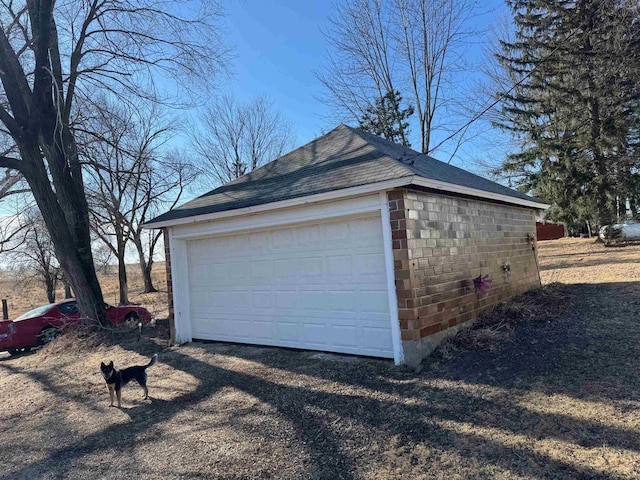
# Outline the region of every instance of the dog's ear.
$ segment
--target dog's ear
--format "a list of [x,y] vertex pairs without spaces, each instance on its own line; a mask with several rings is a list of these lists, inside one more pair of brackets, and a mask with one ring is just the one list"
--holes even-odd
[[114,364],[112,360],[109,365],[112,369],[113,368]]
[[104,369],[106,366],[104,362],[101,362],[101,369]]

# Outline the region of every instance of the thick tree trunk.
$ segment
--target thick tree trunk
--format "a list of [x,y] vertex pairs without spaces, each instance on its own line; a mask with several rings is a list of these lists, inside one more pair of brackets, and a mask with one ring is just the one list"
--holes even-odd
[[[26,2],[32,33],[32,42],[28,45],[33,52],[33,60],[28,62],[32,84],[32,88],[17,56],[4,33],[0,34],[0,66],[4,100],[10,104],[11,117],[5,112],[1,120],[15,141],[20,153],[20,160],[10,167],[19,170],[27,181],[44,220],[55,248],[56,256],[77,296],[79,310],[86,318],[105,324],[109,323],[94,266],[89,228],[88,209],[82,176],[82,168],[78,161],[76,145],[71,131],[68,111],[72,106],[71,100],[63,105],[61,96],[63,85],[57,35],[53,18],[54,1]],[[67,95],[72,99],[74,94],[67,89]],[[65,88],[72,88],[70,82]]]
[[[82,210],[82,205],[86,205],[83,187],[72,189],[69,193],[75,198],[59,203],[56,193],[52,191],[48,176],[43,164],[38,146],[32,149],[20,149],[24,164],[22,172],[29,183],[32,193],[44,220],[55,248],[56,256],[77,298],[79,310],[87,320],[96,321],[104,325],[110,324],[104,306],[103,297],[94,267],[88,223],[87,209]],[[62,203],[66,205],[63,210]]]

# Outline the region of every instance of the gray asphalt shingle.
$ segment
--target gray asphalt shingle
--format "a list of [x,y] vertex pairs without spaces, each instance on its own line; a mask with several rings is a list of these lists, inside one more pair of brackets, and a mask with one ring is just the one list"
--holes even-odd
[[425,178],[516,198],[540,202],[538,200],[466,171],[358,129],[340,125],[329,133],[237,179],[167,212],[147,223],[155,223],[254,206],[416,175]]

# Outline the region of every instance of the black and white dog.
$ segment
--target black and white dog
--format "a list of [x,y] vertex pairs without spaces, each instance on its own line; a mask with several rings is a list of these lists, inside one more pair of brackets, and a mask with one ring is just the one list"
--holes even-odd
[[108,365],[101,361],[101,371],[103,376],[106,381],[109,390],[111,403],[110,407],[114,407],[114,391],[117,398],[118,407],[121,408],[121,391],[122,387],[132,380],[136,380],[143,389],[145,394],[144,399],[148,399],[147,376],[146,369],[156,364],[157,360],[157,354],[154,354],[147,365],[129,367],[122,370],[117,370],[114,366],[113,360]]

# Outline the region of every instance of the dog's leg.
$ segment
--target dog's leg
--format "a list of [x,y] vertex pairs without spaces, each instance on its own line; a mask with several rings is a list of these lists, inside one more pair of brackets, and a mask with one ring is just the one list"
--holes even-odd
[[107,385],[108,387],[109,392],[110,396],[110,407],[112,407],[114,406],[113,401],[114,403],[114,387],[111,385]]
[[144,391],[144,398],[145,400],[149,398],[148,394],[148,390],[147,386],[143,384],[144,385],[141,385]]
[[117,400],[118,404],[118,408],[121,408],[121,389],[120,389],[116,391]]

